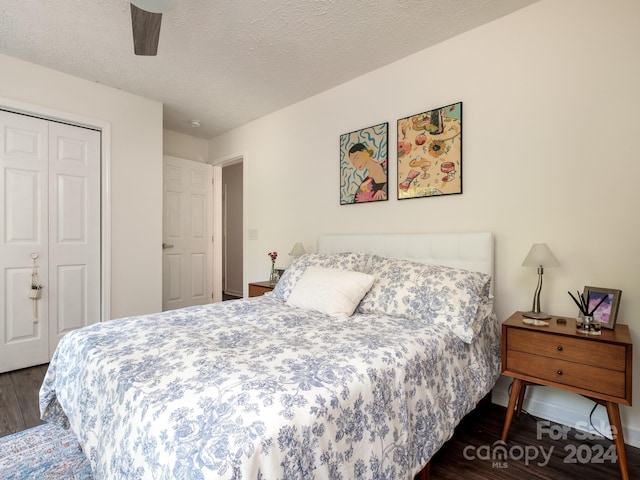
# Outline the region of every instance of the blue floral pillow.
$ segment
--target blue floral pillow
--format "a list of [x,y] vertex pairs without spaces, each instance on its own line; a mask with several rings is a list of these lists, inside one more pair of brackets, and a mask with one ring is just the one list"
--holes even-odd
[[371,289],[360,303],[357,312],[368,314],[381,314],[418,319],[445,325],[463,341],[469,343],[478,329],[474,324],[478,316],[478,310],[483,298],[488,297],[491,277],[486,274],[432,264],[425,264],[404,260],[387,258],[373,255],[369,265],[369,271],[376,279]]
[[342,270],[361,272],[365,272],[367,262],[369,258],[369,254],[348,252],[348,253],[325,254],[319,253],[308,253],[296,258],[293,262],[286,270],[272,291],[272,296],[286,302],[299,279],[309,266],[314,266]]

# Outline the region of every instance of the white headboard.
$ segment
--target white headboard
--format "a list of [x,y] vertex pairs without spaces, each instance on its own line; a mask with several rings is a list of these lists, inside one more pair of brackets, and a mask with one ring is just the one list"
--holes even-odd
[[491,275],[493,280],[494,261],[493,238],[492,233],[483,232],[479,233],[444,233],[422,234],[373,234],[321,235],[318,239],[318,249],[319,253],[362,252],[375,254],[387,257],[400,258],[425,263],[431,263],[485,273]]

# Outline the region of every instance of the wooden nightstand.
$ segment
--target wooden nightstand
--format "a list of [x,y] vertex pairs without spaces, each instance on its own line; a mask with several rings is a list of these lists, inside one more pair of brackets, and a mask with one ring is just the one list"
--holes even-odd
[[264,293],[272,291],[276,285],[270,283],[269,281],[264,281],[262,282],[253,282],[248,284],[248,297],[254,297],[263,295]]
[[[513,414],[520,415],[526,387],[530,385],[542,385],[555,387],[583,395],[606,407],[610,423],[616,433],[614,438],[621,475],[624,480],[629,478],[623,434],[619,411],[619,404],[630,406],[632,401],[632,341],[628,326],[617,324],[615,330],[603,329],[600,336],[591,336],[576,332],[575,319],[555,316],[548,320],[549,326],[531,326],[523,323],[522,312],[516,312],[502,324],[502,374],[514,377],[501,440],[506,441]],[[566,324],[556,322],[558,318],[565,318]]]

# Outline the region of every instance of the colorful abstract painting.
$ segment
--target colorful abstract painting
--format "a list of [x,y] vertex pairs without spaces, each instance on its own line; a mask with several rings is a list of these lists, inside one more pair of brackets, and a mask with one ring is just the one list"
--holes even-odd
[[462,102],[454,104],[401,119],[397,123],[398,140],[397,144],[398,174],[398,199],[419,198],[462,193]]
[[340,205],[359,203],[363,203],[388,200],[388,123],[384,123],[352,132],[340,136]]

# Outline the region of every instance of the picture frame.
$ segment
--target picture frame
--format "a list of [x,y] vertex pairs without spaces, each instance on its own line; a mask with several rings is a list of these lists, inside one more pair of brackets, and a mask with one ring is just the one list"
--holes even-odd
[[455,194],[462,194],[462,102],[458,102],[397,120],[397,199],[421,198]]
[[593,315],[594,320],[600,323],[602,328],[609,329],[614,329],[616,324],[618,309],[622,292],[621,290],[589,286],[585,286],[583,293],[590,311],[596,307],[605,296],[606,298],[604,301],[596,310]]
[[353,131],[340,136],[340,205],[383,201],[388,200],[388,122]]

